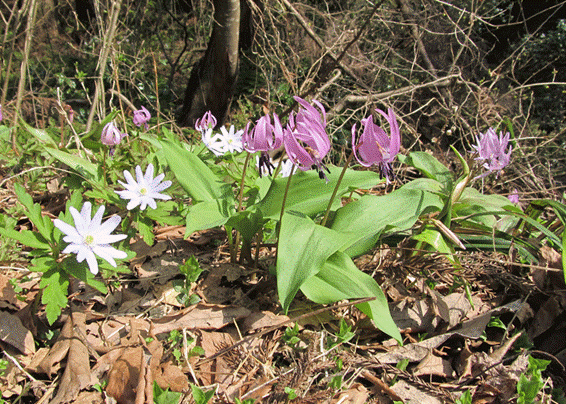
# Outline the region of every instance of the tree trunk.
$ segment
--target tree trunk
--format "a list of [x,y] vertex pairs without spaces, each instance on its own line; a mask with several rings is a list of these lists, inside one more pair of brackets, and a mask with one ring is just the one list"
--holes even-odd
[[237,77],[239,57],[238,53],[240,28],[240,0],[214,0],[214,22],[212,34],[205,55],[193,69],[185,93],[183,107],[178,117],[178,123],[182,126],[193,126],[196,120],[209,110],[217,118],[219,125],[223,122],[227,115]]

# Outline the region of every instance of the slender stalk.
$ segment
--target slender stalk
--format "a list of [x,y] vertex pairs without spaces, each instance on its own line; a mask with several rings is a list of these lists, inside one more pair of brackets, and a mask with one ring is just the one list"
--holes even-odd
[[323,219],[321,223],[322,226],[325,226],[327,221],[332,204],[335,197],[337,193],[339,187],[342,181],[346,171],[354,155],[353,149],[344,165],[343,169],[339,177],[336,185],[332,195],[330,199]]
[[285,206],[289,188],[290,188],[291,180],[293,176],[295,169],[295,165],[293,165],[293,167],[289,176],[288,179],[285,190],[282,203],[279,221],[279,227],[277,233],[277,245],[279,242],[279,238],[281,230],[281,225],[282,219],[284,212]]
[[[242,174],[242,178],[239,191],[238,198],[238,203],[237,212],[240,212],[242,210],[244,186],[246,173],[250,158],[251,158],[251,153],[247,152],[246,158],[244,164]],[[234,249],[234,253],[231,259],[233,258],[232,262],[234,263],[237,257],[239,247],[240,237],[240,233],[236,231],[236,235]]]

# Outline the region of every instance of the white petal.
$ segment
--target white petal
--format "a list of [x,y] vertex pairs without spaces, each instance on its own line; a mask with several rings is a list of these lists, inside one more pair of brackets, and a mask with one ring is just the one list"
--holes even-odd
[[[86,214],[85,206],[83,206],[83,207],[80,214],[74,207],[70,207],[69,210],[74,220],[75,227],[78,234],[83,235],[86,231],[90,222],[90,217],[88,217],[88,219],[85,223],[84,215],[83,217],[82,213],[84,210]],[[90,215],[90,203],[89,206],[88,212]]]
[[81,236],[77,232],[76,228],[66,223],[59,219],[55,219],[53,222],[54,226],[60,230],[62,232],[68,236],[75,237]]
[[131,173],[125,170],[124,172],[124,176],[128,184],[129,185],[123,184],[125,183],[120,182],[124,187],[128,188],[133,185],[131,184],[136,184],[136,182],[133,177]]
[[100,228],[105,208],[104,204],[98,208],[98,209],[93,218],[89,227],[89,231],[96,232],[98,228]]
[[73,253],[77,254],[79,251],[83,246],[78,244],[70,244],[61,252],[64,254],[68,254]]
[[116,192],[120,197],[122,199],[131,199],[137,197],[138,197],[138,193],[130,190],[125,190],[121,191],[116,191]]
[[153,199],[157,199],[166,200],[173,199],[168,195],[155,192],[153,192],[148,195],[147,196]]
[[137,196],[136,197],[131,199],[131,200],[127,205],[127,210],[131,210],[133,209],[140,204],[141,200],[141,198]]
[[106,220],[96,231],[98,235],[107,235],[111,233],[120,223],[121,221],[121,217],[117,215],[113,215],[113,216]]
[[154,170],[154,166],[151,163],[147,166],[146,171],[146,172],[144,176],[146,183],[150,184],[153,179]]
[[163,173],[161,174],[160,174],[152,180],[147,181],[153,186],[156,186],[162,181],[165,176],[165,174]]
[[143,178],[143,174],[140,166],[138,164],[135,169],[136,177],[136,181],[138,184],[141,183],[141,182]]
[[86,256],[86,257],[90,272],[95,275],[98,273],[98,263],[96,257],[93,252],[89,250],[87,255]]

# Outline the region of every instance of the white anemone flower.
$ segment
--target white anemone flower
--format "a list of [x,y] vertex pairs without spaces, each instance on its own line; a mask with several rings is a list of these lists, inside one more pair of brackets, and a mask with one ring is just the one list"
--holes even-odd
[[59,219],[55,219],[53,223],[59,230],[65,234],[63,241],[70,243],[63,251],[64,254],[73,253],[77,255],[76,259],[80,263],[86,259],[88,265],[91,272],[96,275],[98,272],[98,264],[96,256],[100,257],[109,263],[115,268],[117,265],[114,259],[122,259],[127,257],[126,253],[110,246],[110,243],[118,242],[126,238],[126,235],[120,234],[114,235],[110,234],[119,224],[121,219],[118,215],[114,215],[101,224],[105,208],[104,206],[100,206],[93,218],[91,218],[91,202],[85,202],[80,212],[72,206],[69,210],[74,220],[74,227],[66,223]]
[[128,184],[118,181],[121,185],[127,189],[115,192],[123,199],[130,200],[126,207],[129,211],[140,205],[140,210],[144,210],[148,205],[153,209],[158,208],[154,199],[168,200],[172,197],[159,193],[171,186],[172,182],[168,181],[161,182],[166,175],[162,173],[153,179],[154,169],[153,164],[149,164],[144,175],[140,166],[136,166],[135,170],[136,176],[136,181],[128,170],[123,172]]
[[224,138],[219,134],[213,134],[213,128],[208,128],[202,132],[202,139],[207,148],[215,154],[215,156],[220,156],[225,154],[227,150],[227,145]]
[[244,131],[240,130],[236,131],[234,125],[231,125],[229,131],[223,126],[220,128],[222,137],[226,145],[226,151],[233,153],[234,151],[241,152],[243,149],[243,143],[242,138]]

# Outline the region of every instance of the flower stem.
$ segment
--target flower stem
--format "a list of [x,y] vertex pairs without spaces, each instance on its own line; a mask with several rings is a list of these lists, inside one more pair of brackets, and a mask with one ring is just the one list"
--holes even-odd
[[[245,179],[247,168],[251,157],[251,153],[247,152],[246,158],[244,164],[242,172],[242,178],[238,198],[238,203],[237,212],[240,212],[242,210],[243,198]],[[236,230],[236,236],[234,244],[234,248],[232,257],[231,262],[235,263],[237,256],[239,247],[240,237],[240,233]]]
[[339,177],[336,185],[332,195],[330,199],[323,219],[321,223],[322,226],[325,226],[328,219],[328,218],[333,201],[337,193],[339,187],[341,183],[347,169],[354,155],[353,149],[344,165],[343,169]]

